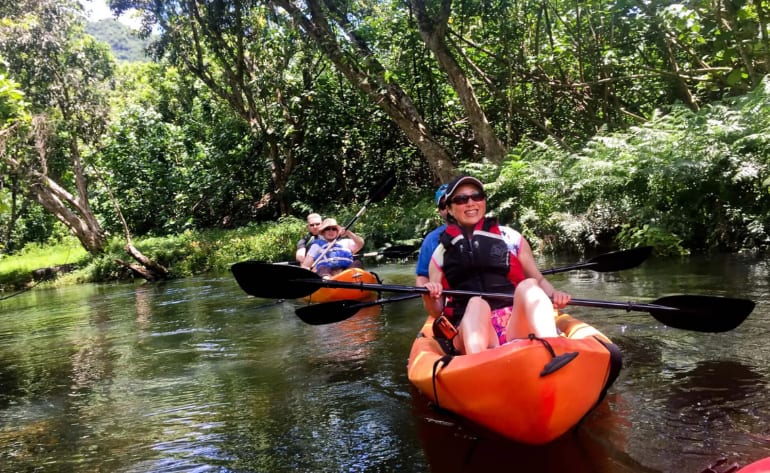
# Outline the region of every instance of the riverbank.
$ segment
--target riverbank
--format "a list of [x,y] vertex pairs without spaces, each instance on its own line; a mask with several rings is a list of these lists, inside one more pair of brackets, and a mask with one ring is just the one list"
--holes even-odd
[[[168,268],[171,278],[181,278],[209,272],[224,271],[234,262],[246,259],[277,261],[293,259],[293,248],[305,228],[301,220],[290,218],[277,223],[273,222],[252,225],[232,230],[187,231],[181,234],[159,237],[136,238],[133,243],[148,257]],[[130,270],[116,263],[116,259],[126,259],[125,240],[116,237],[111,240],[104,254],[96,256],[88,254],[73,236],[64,240],[47,245],[29,245],[17,254],[0,257],[0,296],[40,284],[51,285],[65,285],[92,282],[105,282],[131,279],[135,277]]]
[[[157,237],[135,237],[132,242],[144,255],[167,268],[171,279],[225,271],[235,262],[250,259],[274,262],[293,260],[296,243],[306,231],[305,220],[295,217],[282,217],[277,221],[254,223],[235,229],[189,230],[180,234]],[[35,285],[66,285],[93,282],[129,280],[135,277],[130,270],[116,263],[115,259],[128,260],[124,238],[116,236],[111,239],[103,255],[89,255],[74,236],[44,245],[32,244],[12,255],[0,254],[0,298]],[[367,210],[366,218],[357,221],[355,229],[357,234],[365,236],[364,252],[376,251],[386,246],[400,244],[416,245],[421,237],[440,224],[440,219],[431,200],[421,199],[411,204],[392,207],[379,206]],[[340,223],[349,221],[361,209],[355,205],[332,213]]]
[[[133,243],[147,257],[168,268],[170,280],[213,272],[224,272],[235,262],[250,259],[273,262],[293,261],[297,240],[307,231],[303,220],[292,217],[285,217],[276,222],[265,222],[236,229],[220,230],[187,231],[181,234],[158,237],[134,238]],[[116,259],[126,260],[125,239],[116,237],[111,240],[104,254],[96,256],[88,254],[74,237],[69,237],[64,240],[46,245],[29,245],[14,255],[0,255],[0,299],[41,284],[55,286],[130,280],[136,278],[132,271],[115,262]],[[372,224],[360,223],[356,233],[367,235],[364,252],[375,251],[390,244],[404,243],[413,246],[419,244],[419,240],[410,239],[395,240],[395,233],[405,233],[399,230],[388,232],[388,224],[382,224],[386,231],[376,230],[370,226],[382,221],[375,218]],[[429,218],[423,218],[411,226],[419,232],[427,232],[428,227],[438,224]]]

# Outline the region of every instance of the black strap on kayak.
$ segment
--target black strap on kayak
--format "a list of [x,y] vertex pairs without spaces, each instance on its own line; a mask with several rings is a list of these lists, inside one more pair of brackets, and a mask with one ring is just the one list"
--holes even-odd
[[599,406],[606,396],[609,389],[619,375],[623,365],[622,360],[622,354],[618,346],[613,343],[606,342],[598,337],[594,336],[593,338],[606,348],[610,354],[610,363],[608,377],[606,382],[594,406],[586,412],[586,413],[574,427],[572,432],[576,432],[590,413]]
[[441,348],[446,355],[454,356],[459,355],[452,341],[448,339],[444,338],[434,337],[434,338]]
[[534,333],[530,333],[528,337],[531,342],[535,340],[541,342],[543,345],[552,356],[552,360],[546,364],[540,374],[540,377],[544,377],[557,371],[571,362],[574,358],[578,356],[579,352],[572,352],[564,353],[560,355],[556,355],[555,352],[549,342],[545,339],[537,337]]
[[440,367],[444,367],[448,365],[452,360],[455,356],[447,354],[443,356],[434,362],[433,366],[432,375],[432,381],[433,387],[434,397],[436,408],[442,409],[441,408],[438,396],[436,382],[437,378],[437,374]]
[[619,375],[623,365],[622,358],[622,354],[618,346],[612,343],[608,343],[597,337],[593,337],[607,349],[610,354],[610,367],[607,381],[597,402],[597,405],[602,402],[610,387],[612,385]]

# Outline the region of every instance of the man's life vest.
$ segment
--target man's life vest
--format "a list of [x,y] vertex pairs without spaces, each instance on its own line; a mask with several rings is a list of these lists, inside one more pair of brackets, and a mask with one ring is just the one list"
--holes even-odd
[[327,246],[333,245],[325,254],[319,262],[314,267],[318,269],[323,268],[328,268],[332,270],[341,269],[345,269],[351,266],[354,261],[354,255],[348,248],[337,241],[324,244],[321,247],[321,251],[319,255],[323,253]]
[[313,245],[322,243],[326,241],[323,238],[317,235],[313,235],[312,233],[308,232],[303,238],[299,240],[297,247],[298,249],[302,248],[309,249]]

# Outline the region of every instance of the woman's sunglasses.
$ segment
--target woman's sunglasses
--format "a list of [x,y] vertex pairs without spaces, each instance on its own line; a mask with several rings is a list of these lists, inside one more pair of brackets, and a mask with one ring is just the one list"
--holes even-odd
[[476,192],[472,194],[462,194],[456,195],[447,200],[453,204],[458,205],[463,205],[467,204],[469,200],[473,200],[475,202],[480,202],[485,200],[486,196],[484,192]]

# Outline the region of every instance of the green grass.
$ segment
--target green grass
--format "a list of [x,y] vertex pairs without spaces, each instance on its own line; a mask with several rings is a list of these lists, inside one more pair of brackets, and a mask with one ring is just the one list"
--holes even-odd
[[[144,255],[167,268],[171,278],[180,278],[209,273],[219,274],[228,270],[233,263],[249,259],[276,262],[293,260],[297,242],[306,230],[304,219],[285,217],[276,221],[256,223],[238,229],[189,231],[180,234],[157,237],[135,237],[132,242]],[[126,243],[124,238],[113,236],[102,255],[94,256],[86,252],[75,238],[69,236],[65,241],[44,246],[29,245],[19,252],[9,255],[0,254],[0,293],[25,289],[37,283],[31,275],[34,270],[67,264],[76,266],[75,272],[58,275],[54,280],[43,282],[43,286],[126,280],[135,277],[130,270],[114,261],[118,259],[134,263],[124,248]],[[394,207],[376,206],[368,211],[367,216],[356,224],[356,233],[365,236],[366,244],[364,251],[374,251],[388,244],[415,243],[419,240],[409,240],[423,235],[440,223],[431,199],[414,196],[411,201]],[[338,221],[347,222],[359,209],[355,206],[350,209],[340,209],[336,214]]]
[[[232,263],[247,259],[278,261],[293,259],[294,248],[304,229],[304,224],[300,219],[288,218],[280,221],[252,225],[233,230],[188,231],[181,234],[159,237],[135,238],[133,244],[146,256],[167,268],[171,278],[180,278],[205,273],[226,271]],[[97,256],[89,255],[75,238],[68,238],[62,242],[47,246],[29,245],[14,255],[0,255],[0,292],[18,290],[36,283],[32,274],[34,270],[68,264],[76,267],[73,272],[61,275],[45,285],[62,285],[89,282],[104,282],[130,279],[134,276],[130,270],[116,263],[117,259],[134,263],[124,248],[126,240],[114,237],[108,244],[104,254]]]
[[23,250],[11,256],[5,255],[0,255],[0,289],[9,286],[12,290],[33,282],[32,271],[39,269],[68,264],[79,266],[85,263],[90,257],[77,240],[73,237],[52,245],[43,246],[36,244],[27,245]]

